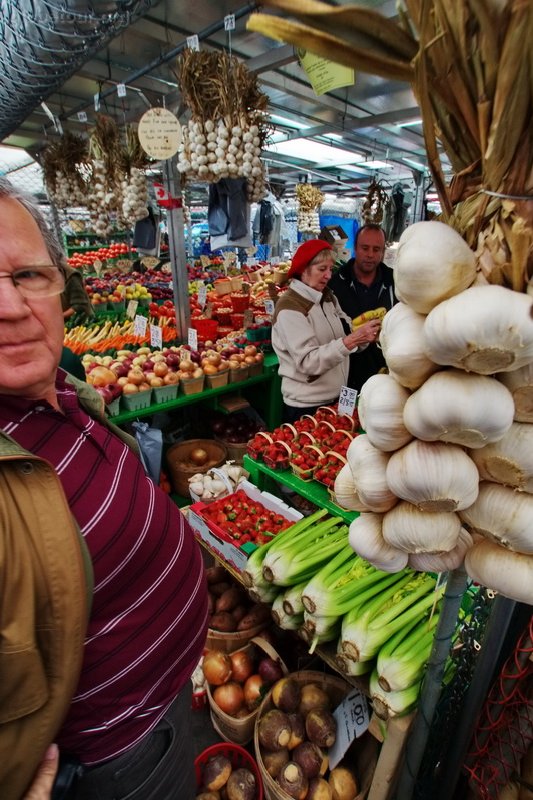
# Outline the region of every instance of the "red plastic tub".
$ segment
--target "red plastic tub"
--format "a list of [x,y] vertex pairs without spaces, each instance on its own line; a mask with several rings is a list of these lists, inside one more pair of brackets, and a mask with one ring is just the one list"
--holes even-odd
[[242,767],[250,769],[255,776],[257,789],[256,796],[256,800],[263,800],[263,789],[261,775],[257,764],[253,757],[242,746],[235,744],[222,742],[211,746],[198,755],[194,762],[197,786],[198,790],[201,786],[203,777],[203,769],[209,758],[220,755],[227,757],[231,762],[233,768],[238,768]]

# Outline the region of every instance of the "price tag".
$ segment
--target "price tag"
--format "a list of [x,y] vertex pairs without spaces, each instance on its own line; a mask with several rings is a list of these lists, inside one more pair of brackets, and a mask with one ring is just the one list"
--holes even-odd
[[126,314],[128,318],[133,319],[135,318],[138,305],[138,301],[136,300],[130,300],[127,305]]
[[136,315],[134,319],[134,335],[141,337],[145,336],[147,327],[147,318],[141,315]]
[[205,284],[201,284],[198,289],[198,302],[202,309],[205,307],[207,295],[207,287]]
[[358,392],[354,389],[350,388],[346,386],[342,386],[340,392],[338,407],[338,415],[343,415],[353,416]]
[[141,259],[141,264],[148,269],[154,269],[158,265],[160,261],[157,257],[151,256],[146,256]]
[[245,282],[243,282],[241,288],[241,292],[246,295],[249,295],[250,293],[250,289],[251,287],[249,283]]
[[197,330],[193,328],[188,328],[188,344],[192,350],[198,350],[198,335]]
[[130,259],[125,258],[127,259],[121,259],[117,260],[115,266],[120,270],[125,271],[129,271],[133,265],[133,261]]
[[125,97],[126,95],[126,85],[123,83],[119,83],[121,84],[117,84],[117,95],[120,97]]
[[150,342],[151,346],[157,348],[161,349],[163,345],[162,338],[162,328],[157,325],[150,325]]
[[96,259],[93,263],[93,266],[97,276],[100,276],[103,266],[102,260]]
[[337,723],[337,735],[335,743],[329,750],[329,766],[332,770],[342,759],[351,743],[369,728],[369,712],[366,698],[357,688],[353,688],[333,713]]
[[274,314],[275,306],[274,301],[270,299],[264,301],[264,305],[265,311],[267,314],[272,315]]
[[224,27],[226,31],[231,31],[235,29],[235,15],[233,14],[229,14],[224,17]]
[[100,108],[100,92],[98,92],[94,94],[94,107],[96,112],[98,112]]
[[186,40],[187,46],[187,47],[192,50],[199,51],[199,39],[197,34],[189,36]]
[[200,260],[202,267],[206,268],[210,266],[211,262],[209,257],[205,255],[200,255]]
[[243,328],[246,329],[250,327],[253,323],[254,319],[253,312],[251,309],[244,310]]
[[272,257],[270,261],[271,265],[274,266],[278,265],[280,261],[280,258],[278,257]]
[[80,111],[77,113],[77,117],[80,122],[87,122],[88,116],[87,118],[87,113],[84,111]]
[[211,319],[213,315],[214,308],[212,303],[207,303],[205,308],[204,311],[204,316],[209,319]]
[[256,259],[252,257],[248,257],[246,260],[246,266],[251,267],[252,267],[255,265],[256,261]]

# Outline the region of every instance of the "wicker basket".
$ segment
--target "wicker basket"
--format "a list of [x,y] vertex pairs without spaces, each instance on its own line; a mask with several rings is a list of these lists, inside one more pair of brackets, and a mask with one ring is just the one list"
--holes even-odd
[[197,788],[198,792],[202,784],[204,767],[210,758],[222,755],[229,759],[234,769],[241,768],[247,768],[255,775],[257,788],[254,800],[263,800],[263,790],[261,776],[257,764],[251,755],[241,746],[234,744],[224,742],[215,744],[209,747],[197,756],[194,763]]
[[[377,761],[377,742],[370,734],[366,733],[351,745],[342,762],[354,769],[360,791],[353,800],[364,800],[369,791]],[[341,678],[317,671],[302,671],[290,674],[301,684],[316,683],[329,695],[334,709],[352,689],[348,683]],[[254,742],[255,754],[262,780],[266,800],[291,800],[290,796],[285,792],[281,788],[266,770],[262,760],[258,736],[258,722],[274,705],[269,691],[261,705],[256,721],[254,733]]]
[[[189,486],[188,479],[197,473],[204,474],[212,468],[220,466],[227,460],[227,451],[224,445],[211,439],[192,439],[172,445],[166,452],[166,459],[172,484],[176,493],[184,497],[189,497]],[[199,466],[191,462],[188,456],[195,448],[203,449],[209,454],[205,465]]]
[[238,443],[228,442],[215,436],[216,441],[220,441],[226,448],[228,455],[228,459],[234,461],[238,465],[242,465],[244,456],[248,451],[248,442]]

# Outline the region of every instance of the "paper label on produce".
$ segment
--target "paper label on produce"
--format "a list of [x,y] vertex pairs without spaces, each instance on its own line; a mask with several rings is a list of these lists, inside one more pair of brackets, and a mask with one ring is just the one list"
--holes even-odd
[[346,386],[342,386],[340,392],[338,406],[338,415],[343,415],[353,416],[354,411],[358,394],[356,390]]
[[193,328],[188,328],[188,344],[192,350],[198,350],[198,337],[197,330]]
[[201,307],[204,308],[206,303],[207,293],[207,285],[203,284],[199,286],[198,291],[198,302]]
[[147,268],[148,269],[152,269],[156,267],[159,263],[159,259],[153,256],[147,256],[141,259],[141,264]]
[[130,259],[125,258],[127,259],[118,259],[115,265],[118,269],[120,269],[124,271],[129,271],[133,265],[133,261]]
[[209,319],[211,319],[213,315],[214,308],[212,303],[207,303],[204,310],[204,316]]
[[202,267],[206,268],[210,266],[211,262],[209,257],[205,255],[200,255],[200,260]]
[[94,263],[93,261],[93,266],[97,276],[100,276],[102,270],[103,264],[101,260],[97,259],[95,259]]
[[369,713],[367,699],[358,688],[353,688],[338,707],[333,712],[337,725],[337,735],[335,743],[328,752],[330,769],[334,768],[339,764],[352,742],[363,734],[369,728]]
[[265,311],[267,314],[272,315],[274,314],[275,306],[274,301],[270,299],[264,301],[264,305]]
[[135,318],[138,305],[138,301],[136,300],[130,300],[127,305],[126,314],[128,318],[133,319]]
[[243,282],[241,288],[241,292],[244,294],[248,295],[250,292],[250,285],[249,283]]
[[150,343],[152,347],[161,348],[163,344],[162,337],[162,328],[157,325],[152,325],[151,323],[150,328]]
[[250,327],[253,323],[254,319],[253,315],[253,311],[251,309],[247,309],[244,313],[243,326],[244,330]]
[[148,322],[146,317],[140,315],[136,315],[134,319],[134,335],[142,337],[145,336]]

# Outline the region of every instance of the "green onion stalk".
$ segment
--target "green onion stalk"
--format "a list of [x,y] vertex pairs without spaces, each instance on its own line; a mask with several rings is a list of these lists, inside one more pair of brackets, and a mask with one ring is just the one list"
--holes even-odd
[[347,655],[355,660],[367,660],[376,656],[381,647],[399,631],[407,626],[414,620],[419,620],[442,596],[445,586],[435,591],[436,583],[434,578],[425,573],[414,574],[408,570],[396,583],[347,613],[343,619],[342,634],[342,649]]

